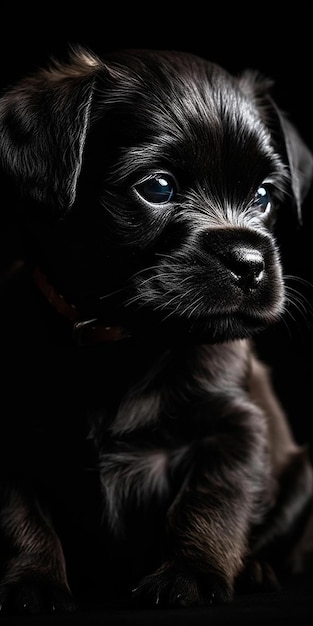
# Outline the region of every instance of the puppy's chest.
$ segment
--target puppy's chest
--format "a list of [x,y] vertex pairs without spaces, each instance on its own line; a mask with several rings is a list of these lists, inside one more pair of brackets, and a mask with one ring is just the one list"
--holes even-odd
[[197,439],[195,426],[186,415],[179,415],[177,407],[170,416],[157,407],[160,401],[154,396],[155,407],[145,398],[141,399],[139,395],[134,406],[123,406],[117,411],[109,429],[101,429],[100,437],[94,432],[93,437],[98,445],[98,449],[101,483],[106,495],[112,500],[118,493],[118,499],[123,498],[122,494],[127,494],[127,498],[135,497],[137,501],[144,500],[155,495],[159,498],[165,497],[177,482],[181,480],[182,474],[190,463],[194,454]]
[[145,511],[145,516],[153,502],[158,502],[158,508],[162,503],[166,508],[181,484],[193,457],[194,452],[192,444],[181,438],[177,440],[154,429],[149,433],[137,433],[137,436],[132,436],[110,439],[107,446],[103,445],[99,452],[100,483],[109,522],[112,527],[118,527],[121,519],[129,510]]
[[91,435],[98,449],[101,485],[107,501],[115,511],[131,500],[144,504],[155,497],[164,501],[170,499],[179,487],[197,455],[200,442],[205,438],[213,436],[218,412],[215,398],[197,388],[189,388],[183,376],[179,385],[170,377],[165,381],[146,384],[143,381],[125,394],[117,405],[101,412],[95,417],[91,431]]
[[[109,378],[103,386],[103,408],[93,414],[90,435],[97,449],[101,484],[112,525],[129,502],[146,507],[148,502],[156,498],[165,504],[170,502],[203,449],[203,441],[211,438],[214,442],[224,411],[226,416],[232,413],[233,397],[226,392],[225,377],[232,381],[232,386],[240,392],[247,349],[234,346],[206,346],[180,347],[176,349],[159,350],[158,346],[142,346],[140,350],[115,353],[114,364],[110,359]],[[113,385],[114,378],[118,384]]]

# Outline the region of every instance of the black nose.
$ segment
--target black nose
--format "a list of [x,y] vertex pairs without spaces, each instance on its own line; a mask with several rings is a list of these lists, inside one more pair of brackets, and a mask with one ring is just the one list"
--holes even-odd
[[237,246],[228,249],[223,258],[224,263],[242,285],[251,288],[256,287],[263,277],[265,264],[264,259],[260,251],[254,248],[237,245]]

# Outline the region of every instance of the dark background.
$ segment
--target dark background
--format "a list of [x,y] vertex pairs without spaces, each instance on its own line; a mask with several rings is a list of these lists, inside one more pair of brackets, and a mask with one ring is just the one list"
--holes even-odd
[[[4,88],[21,76],[47,63],[50,56],[63,57],[69,44],[85,45],[99,54],[119,48],[136,47],[179,49],[194,53],[216,62],[235,74],[246,67],[256,69],[274,81],[272,92],[277,102],[297,127],[309,146],[313,149],[312,100],[313,73],[312,20],[308,2],[305,8],[292,4],[260,3],[223,5],[219,8],[209,2],[169,3],[138,5],[131,3],[89,3],[40,3],[35,9],[25,3],[22,8],[8,5],[1,10],[0,65],[0,89]],[[312,426],[313,418],[313,372],[312,359],[313,337],[313,287],[307,284],[313,282],[312,248],[313,244],[313,212],[311,191],[303,209],[303,225],[300,229],[294,217],[289,217],[288,224],[279,224],[283,238],[282,252],[286,273],[296,275],[307,282],[297,283],[297,304],[290,307],[283,321],[264,333],[256,340],[261,354],[273,369],[274,381],[290,419],[297,440],[302,443],[308,442],[313,446]],[[239,600],[231,613],[214,611],[210,619],[206,611],[181,613],[181,617],[167,612],[159,614],[162,624],[229,624],[237,620],[244,624],[272,622],[283,618],[290,623],[305,624],[312,616],[313,586],[304,581],[302,588],[297,586],[281,596],[279,601],[265,593],[262,599]],[[141,613],[133,618],[129,615],[93,615],[92,608],[87,624],[97,623],[104,619],[107,624],[146,624],[154,619],[155,615]],[[0,208],[7,217],[10,213],[10,202],[8,198]],[[2,232],[0,242],[6,241],[6,253],[11,241]],[[3,246],[0,250],[0,259],[4,252]]]

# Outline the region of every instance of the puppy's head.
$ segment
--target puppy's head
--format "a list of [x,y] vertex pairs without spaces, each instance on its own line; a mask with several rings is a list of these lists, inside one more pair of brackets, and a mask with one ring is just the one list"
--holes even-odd
[[97,317],[110,324],[121,324],[134,333],[144,330],[174,334],[183,333],[208,341],[220,341],[249,336],[277,319],[284,309],[284,288],[279,253],[273,233],[276,214],[293,205],[298,212],[311,182],[313,169],[312,156],[293,127],[275,105],[268,92],[269,84],[248,71],[235,78],[216,65],[186,53],[146,51],[123,51],[100,59],[78,48],[67,63],[55,63],[7,91],[0,100],[1,164],[22,199],[21,219],[33,261],[43,269],[56,289],[77,307],[83,317]]

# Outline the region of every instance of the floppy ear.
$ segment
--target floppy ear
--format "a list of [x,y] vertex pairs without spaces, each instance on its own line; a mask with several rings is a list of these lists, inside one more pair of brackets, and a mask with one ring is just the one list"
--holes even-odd
[[72,205],[75,200],[77,183],[81,167],[84,147],[90,116],[90,111],[93,94],[95,72],[99,65],[98,59],[81,49],[72,52],[70,64],[53,64],[46,70],[40,70],[35,74],[22,80],[6,92],[0,100],[0,161],[4,170],[25,198],[29,198],[40,204],[49,205],[55,214],[63,215]]
[[313,178],[313,156],[307,145],[304,142],[295,128],[285,116],[276,108],[282,131],[285,143],[285,147],[288,161],[291,179],[291,185],[297,209],[298,216],[300,223],[302,220],[301,207],[306,196],[311,186]]
[[311,186],[313,179],[313,155],[295,127],[288,119],[286,114],[279,109],[271,95],[271,89],[273,85],[273,81],[261,75],[256,71],[248,69],[241,74],[240,79],[240,83],[243,88],[254,100],[260,111],[265,123],[271,131],[273,139],[277,146],[278,150],[285,161],[289,171],[291,191],[292,196],[297,209],[298,218],[300,222],[302,221],[301,208],[304,200]]

